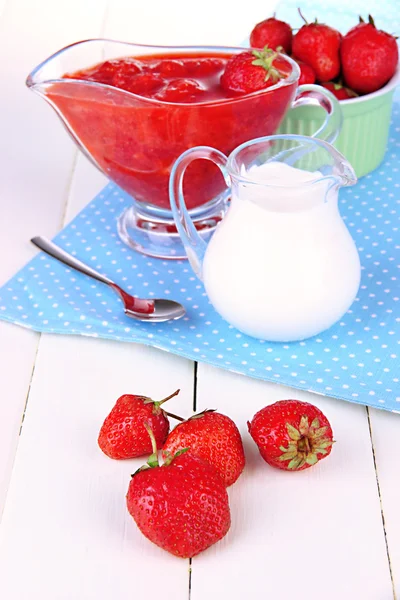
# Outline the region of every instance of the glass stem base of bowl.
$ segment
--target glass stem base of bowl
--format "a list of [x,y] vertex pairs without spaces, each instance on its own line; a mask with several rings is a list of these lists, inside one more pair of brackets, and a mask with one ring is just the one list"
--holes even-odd
[[[187,259],[186,252],[176,228],[174,220],[170,211],[150,211],[135,202],[119,216],[117,224],[120,239],[131,248],[145,255],[156,258],[177,260]],[[228,207],[228,197],[226,192],[214,200],[199,208],[189,211],[197,231],[203,240],[207,243],[225,214]]]

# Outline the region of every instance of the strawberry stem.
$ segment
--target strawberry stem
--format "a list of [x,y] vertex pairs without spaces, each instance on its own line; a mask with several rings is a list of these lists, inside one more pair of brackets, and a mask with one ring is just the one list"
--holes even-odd
[[185,421],[185,419],[179,416],[164,410],[164,414],[181,422]]
[[158,456],[157,444],[152,430],[148,422],[144,422],[144,426],[150,437],[151,441],[152,449],[152,453],[147,462],[147,463],[151,468],[160,466],[159,465]]
[[180,390],[181,389],[177,389],[176,391],[165,398],[159,401],[155,401],[151,398],[147,397],[145,397],[144,402],[144,404],[153,404],[153,414],[159,415],[161,412],[160,406],[178,394],[179,394]]
[[204,410],[191,416],[188,420],[191,420],[203,417],[206,413],[215,412],[216,412],[216,409],[204,409]]
[[321,427],[317,418],[310,424],[307,416],[303,415],[300,420],[298,429],[289,423],[286,423],[286,427],[290,440],[286,449],[284,446],[279,447],[283,454],[279,458],[280,461],[288,461],[287,468],[290,470],[296,470],[302,468],[304,464],[313,465],[323,456],[327,454],[329,448],[334,442],[327,433],[327,427]]
[[164,460],[164,466],[169,466],[175,458],[185,453],[189,450],[189,447],[185,447],[187,448],[179,449],[173,456],[171,453],[167,452],[165,453]]
[[265,82],[271,79],[274,84],[282,77],[280,72],[274,67],[273,62],[278,55],[278,52],[274,51],[267,46],[266,45],[262,51],[253,50],[252,53],[255,58],[252,62],[253,65],[262,67],[266,73],[265,78]]
[[159,406],[165,402],[169,400],[175,396],[179,394],[180,390],[181,389],[177,389],[176,391],[160,401],[157,401],[157,403]]
[[303,14],[302,13],[300,8],[298,8],[298,13],[299,11],[300,16],[306,25],[308,25],[308,23]]

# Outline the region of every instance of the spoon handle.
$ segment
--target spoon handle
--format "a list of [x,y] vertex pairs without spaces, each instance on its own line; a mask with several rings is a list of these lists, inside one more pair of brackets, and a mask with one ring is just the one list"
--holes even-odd
[[41,250],[66,265],[90,277],[108,285],[114,286],[113,281],[98,272],[69,254],[54,243],[48,239],[42,236],[36,236],[31,239],[31,242]]

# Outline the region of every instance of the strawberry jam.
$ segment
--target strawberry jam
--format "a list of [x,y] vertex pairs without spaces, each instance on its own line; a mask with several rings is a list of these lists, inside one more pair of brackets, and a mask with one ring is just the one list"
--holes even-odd
[[[194,146],[205,145],[216,147],[227,155],[240,144],[253,138],[274,133],[288,108],[294,95],[297,83],[293,82],[239,97],[230,95],[219,83],[230,54],[203,54],[197,54],[139,56],[109,60],[86,69],[64,75],[63,79],[51,86],[47,92],[48,98],[67,121],[72,134],[104,173],[139,202],[169,210],[168,184],[170,172],[174,162],[182,152]],[[217,167],[208,161],[197,161],[188,167],[184,188],[186,204],[191,209],[204,205],[224,190],[225,184]]]

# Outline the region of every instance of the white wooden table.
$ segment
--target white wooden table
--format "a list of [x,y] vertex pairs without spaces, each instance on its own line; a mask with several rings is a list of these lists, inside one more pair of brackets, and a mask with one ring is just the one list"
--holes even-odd
[[[0,599],[5,600],[113,600],[160,598],[174,600],[241,600],[248,598],[323,600],[391,600],[400,597],[400,416],[245,378],[201,364],[197,365],[187,360],[146,347],[87,338],[41,335],[0,322]],[[0,285],[36,252],[28,240],[35,234],[53,235],[100,190],[106,180],[78,153],[48,105],[25,89],[24,79],[33,66],[60,47],[80,39],[102,36],[145,43],[199,43],[236,44],[246,37],[254,24],[272,12],[274,0],[243,4],[240,10],[232,1],[134,0],[0,0],[1,137],[0,148]],[[194,408],[215,407],[231,416],[241,428],[246,447],[247,467],[239,482],[229,490],[233,524],[225,540],[190,562],[172,557],[142,538],[126,510],[124,499],[130,475],[141,461],[114,462],[105,458],[97,448],[97,431],[118,395],[130,392],[162,397],[179,386],[182,392],[173,404],[174,411],[189,417]],[[246,431],[246,420],[265,404],[290,396],[316,403],[332,422],[337,442],[330,458],[305,473],[288,474],[271,469],[262,462]]]

